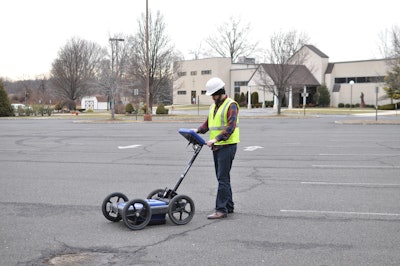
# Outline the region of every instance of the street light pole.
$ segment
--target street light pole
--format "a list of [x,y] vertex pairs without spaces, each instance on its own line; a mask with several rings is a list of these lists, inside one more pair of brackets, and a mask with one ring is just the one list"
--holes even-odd
[[352,92],[354,81],[352,80],[351,79],[349,83],[351,87],[350,98],[350,110],[352,110]]
[[116,59],[115,74],[114,71],[114,54],[113,47],[111,44],[112,54],[112,76],[111,95],[111,102],[110,104],[112,116],[112,120],[116,119],[115,118],[115,95],[117,87],[117,81],[119,69],[118,60],[118,42],[122,42],[125,40],[121,38],[109,38],[110,43],[111,42],[115,42],[116,50]]

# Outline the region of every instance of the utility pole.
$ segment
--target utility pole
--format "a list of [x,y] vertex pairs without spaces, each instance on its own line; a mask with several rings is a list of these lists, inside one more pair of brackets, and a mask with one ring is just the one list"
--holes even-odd
[[113,46],[111,43],[112,57],[112,76],[111,95],[111,99],[110,104],[112,116],[112,120],[116,119],[115,118],[115,97],[117,86],[117,81],[119,73],[118,54],[118,42],[121,42],[125,40],[121,38],[110,38],[109,41],[111,42],[115,42],[116,52],[115,58],[116,56],[115,72],[114,69],[114,51]]
[[152,119],[151,115],[149,111],[151,109],[149,105],[150,104],[149,95],[150,94],[149,89],[149,38],[148,19],[148,0],[146,0],[146,113],[144,117],[144,121],[151,121]]
[[378,118],[378,99],[379,87],[376,87],[375,90],[376,97],[374,98],[376,98],[375,101],[375,106],[376,114],[375,119],[377,122]]

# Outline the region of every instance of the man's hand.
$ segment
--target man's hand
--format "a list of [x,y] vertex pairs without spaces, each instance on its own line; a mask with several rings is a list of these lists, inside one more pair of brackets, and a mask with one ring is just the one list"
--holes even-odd
[[212,147],[214,144],[215,143],[218,141],[216,139],[212,139],[212,140],[207,141],[207,145],[208,147]]

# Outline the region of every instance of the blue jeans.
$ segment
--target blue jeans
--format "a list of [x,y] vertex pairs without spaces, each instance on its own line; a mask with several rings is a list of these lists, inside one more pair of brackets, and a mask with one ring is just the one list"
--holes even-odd
[[224,213],[233,212],[234,206],[230,181],[230,172],[237,148],[237,144],[232,144],[230,145],[224,145],[223,147],[219,147],[216,151],[213,151],[213,155],[216,175],[218,182],[218,190],[216,200],[216,211]]

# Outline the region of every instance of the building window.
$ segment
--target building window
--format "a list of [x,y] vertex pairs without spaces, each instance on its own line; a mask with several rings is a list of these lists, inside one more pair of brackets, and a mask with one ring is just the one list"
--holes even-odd
[[374,76],[372,77],[367,77],[366,80],[367,78],[367,82],[372,83],[377,83],[384,82],[384,76]]
[[197,71],[191,71],[190,74],[192,76],[196,76],[197,75]]
[[335,84],[341,84],[346,83],[346,78],[335,78]]
[[176,92],[178,93],[176,94],[181,95],[186,95],[186,91],[182,91],[180,90]]
[[181,77],[182,76],[186,76],[186,72],[178,72],[178,76]]
[[206,94],[206,90],[202,90],[201,93],[201,95],[205,95]]
[[211,75],[211,70],[202,70],[201,73],[201,75]]
[[357,77],[355,82],[358,83],[366,83],[367,82],[367,78],[365,77]]
[[235,81],[234,84],[234,94],[240,94],[240,87],[242,86],[246,86],[248,85],[248,81]]
[[384,76],[373,76],[371,77],[345,77],[335,78],[335,84],[344,84],[348,83],[352,80],[356,83],[380,83],[384,82]]
[[356,78],[354,77],[347,77],[349,78],[345,78],[347,79],[346,83],[350,83],[352,80],[355,84],[356,82]]

